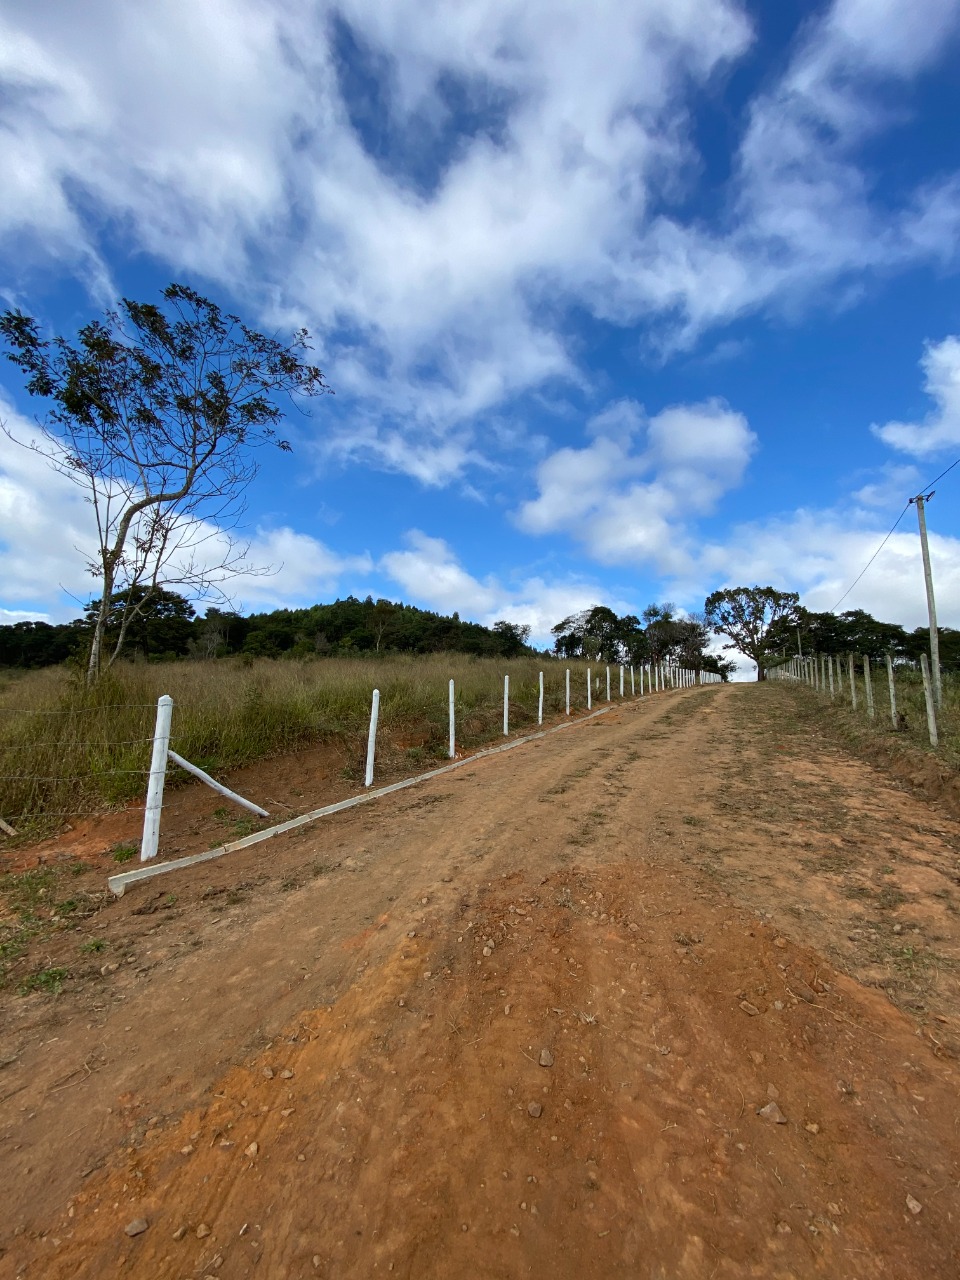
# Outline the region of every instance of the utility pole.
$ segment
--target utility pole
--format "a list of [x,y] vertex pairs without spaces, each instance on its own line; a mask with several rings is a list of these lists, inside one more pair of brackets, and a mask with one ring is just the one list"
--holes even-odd
[[935,490],[925,495],[918,495],[910,499],[910,503],[917,506],[922,555],[928,610],[932,676],[936,703],[938,710],[942,705],[942,687],[939,654],[939,641],[935,600],[925,518],[925,503],[934,497]]

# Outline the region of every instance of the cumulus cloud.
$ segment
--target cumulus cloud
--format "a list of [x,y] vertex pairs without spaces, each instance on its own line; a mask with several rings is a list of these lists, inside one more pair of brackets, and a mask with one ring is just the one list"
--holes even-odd
[[938,343],[929,343],[920,363],[924,373],[924,389],[934,406],[922,421],[909,423],[891,421],[883,425],[873,425],[872,430],[884,443],[895,449],[921,457],[926,457],[946,448],[955,448],[960,442],[960,337],[951,334]]
[[853,493],[854,500],[866,508],[882,508],[886,510],[894,510],[915,492],[922,479],[919,469],[913,465],[897,464],[886,464],[879,468],[875,478],[871,480]]
[[[802,510],[782,516],[737,526],[726,541],[704,547],[699,566],[700,580],[726,586],[760,583],[800,592],[803,605],[815,611],[829,611],[839,603],[841,610],[862,608],[883,620],[898,622],[910,628],[927,625],[926,601],[918,532],[902,526],[887,542],[878,558],[850,593],[845,595],[889,530],[864,517],[851,527],[849,511]],[[940,624],[960,628],[960,539],[939,534],[931,529],[930,545]]]
[[442,539],[429,536],[418,530],[411,530],[405,536],[406,549],[389,552],[381,558],[380,566],[404,591],[445,614],[463,610],[473,617],[488,614],[498,601],[501,593],[492,578],[482,581],[471,576],[462,566],[452,548]]
[[629,563],[677,576],[688,571],[695,555],[691,535],[694,518],[710,513],[724,494],[740,483],[757,440],[744,417],[716,398],[697,404],[670,406],[650,419],[636,402],[624,401],[609,407],[587,424],[592,441],[584,448],[563,448],[552,453],[537,467],[538,496],[521,506],[516,518],[520,528],[535,535],[563,531],[582,543],[593,558],[605,564]]
[[335,362],[337,390],[357,397],[364,415],[331,431],[332,453],[411,473],[429,485],[458,479],[481,455],[471,425],[486,411],[535,386],[580,376],[562,319],[571,303],[623,325],[653,324],[662,343],[691,343],[706,328],[747,311],[815,295],[838,278],[954,253],[960,224],[960,187],[952,175],[879,208],[855,148],[888,123],[872,97],[881,79],[908,80],[944,54],[959,11],[949,0],[838,0],[808,26],[782,76],[755,99],[715,226],[679,214],[699,172],[690,107],[722,70],[747,57],[754,42],[750,22],[736,0],[596,0],[471,0],[439,8],[422,0],[344,0],[339,4],[223,0],[199,6],[184,0],[134,10],[116,0],[88,0],[81,23],[65,22],[59,9],[19,0],[0,16],[0,168],[6,176],[0,235],[22,261],[53,260],[83,274],[98,295],[112,292],[100,242],[104,226],[168,265],[225,283],[271,322],[306,321],[320,333],[322,362]]
[[448,614],[456,612],[489,626],[500,619],[531,627],[531,642],[541,647],[553,646],[551,628],[569,614],[596,604],[606,604],[621,613],[635,610],[635,605],[611,595],[602,585],[572,576],[550,580],[534,575],[506,584],[493,574],[478,579],[464,568],[455,552],[444,539],[429,536],[418,530],[411,530],[404,536],[405,548],[387,553],[377,567],[397,584],[404,593],[421,605]]

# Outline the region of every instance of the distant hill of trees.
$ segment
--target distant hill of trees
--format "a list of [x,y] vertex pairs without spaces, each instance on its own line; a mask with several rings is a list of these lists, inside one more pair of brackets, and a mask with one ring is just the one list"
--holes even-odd
[[[533,654],[529,627],[501,620],[490,627],[384,599],[348,597],[333,603],[247,615],[211,608],[200,617],[183,595],[160,590],[128,627],[125,656],[153,661],[245,655],[269,658],[448,652],[507,658]],[[728,676],[734,664],[705,650],[712,636],[701,615],[678,616],[670,603],[649,605],[641,614],[620,617],[603,605],[566,617],[553,628],[555,657],[612,663],[674,662]],[[916,662],[927,644],[926,628],[909,633],[897,624],[881,623],[859,609],[839,615],[812,613],[801,608],[795,621],[778,622],[771,631],[772,650],[790,654],[797,652],[797,630],[804,653],[864,653],[879,661],[889,651],[897,661]],[[85,659],[100,601],[92,601],[82,617],[66,624],[26,621],[0,626],[0,668],[38,668]],[[960,632],[941,627],[941,654],[944,670],[960,670]],[[119,596],[112,604],[108,635],[122,624],[125,601]]]
[[[489,627],[462,620],[456,612],[450,617],[384,599],[351,597],[302,609],[283,609],[245,616],[211,607],[201,618],[182,595],[162,590],[151,599],[141,615],[128,625],[124,655],[159,661],[187,657],[218,657],[240,654],[268,657],[338,656],[384,652],[428,653],[442,651],[508,658],[536,652],[527,644],[531,628],[502,620]],[[39,668],[81,658],[89,647],[93,622],[101,607],[98,599],[88,606],[83,617],[59,626],[35,620],[0,626],[0,667]],[[125,602],[119,594],[112,606],[107,639],[120,624]]]

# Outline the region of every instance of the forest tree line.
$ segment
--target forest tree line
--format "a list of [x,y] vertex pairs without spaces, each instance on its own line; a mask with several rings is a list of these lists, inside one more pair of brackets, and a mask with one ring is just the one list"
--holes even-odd
[[[388,600],[353,597],[300,609],[283,609],[246,615],[212,607],[199,616],[186,598],[173,591],[160,590],[128,626],[124,649],[127,658],[154,661],[237,656],[280,658],[453,652],[508,659],[539,652],[529,644],[530,626],[498,620],[491,627]],[[670,603],[650,604],[640,615],[618,615],[606,606],[596,606],[568,616],[552,628],[554,657],[613,663],[674,662],[696,669],[716,672],[727,679],[735,664],[706,650],[713,636],[704,615],[680,615]],[[796,653],[863,653],[878,661],[890,652],[896,661],[916,662],[927,643],[926,628],[908,632],[900,625],[880,622],[860,609],[837,615],[810,612],[800,607],[771,625],[764,639],[771,660]],[[86,660],[94,621],[100,614],[100,600],[93,600],[80,618],[66,624],[26,621],[0,626],[0,667],[28,669]],[[940,628],[943,670],[960,670],[960,632]],[[111,606],[107,638],[129,613],[128,600],[118,597]]]
[[[276,658],[371,656],[379,654],[454,652],[486,657],[514,658],[539,652],[529,644],[530,627],[503,620],[489,626],[383,599],[349,597],[332,603],[246,615],[211,607],[200,617],[186,598],[169,590],[158,590],[147,601],[139,600],[131,622],[130,601],[120,594],[111,606],[105,638],[108,645],[125,625],[124,656],[149,661],[237,656]],[[554,657],[614,663],[671,661],[724,674],[732,665],[705,651],[711,634],[702,619],[678,618],[671,604],[651,605],[640,615],[620,615],[601,605],[568,616],[553,628]],[[81,665],[89,650],[94,622],[102,613],[99,599],[89,603],[82,617],[63,625],[29,620],[0,627],[0,667],[37,668],[68,662]]]

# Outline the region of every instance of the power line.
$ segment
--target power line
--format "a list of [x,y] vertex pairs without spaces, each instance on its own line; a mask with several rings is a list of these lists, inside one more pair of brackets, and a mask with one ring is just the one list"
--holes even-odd
[[903,517],[909,509],[910,505],[909,500],[892,527],[855,580],[831,609],[830,612],[834,612],[862,578],[884,547],[898,526]]
[[923,487],[922,492],[927,493],[939,480],[960,463],[960,457],[951,464],[933,480]]
[[[910,499],[899,515],[893,526],[868,561],[861,572],[832,608],[829,612],[834,612],[862,578],[889,540],[914,500]],[[955,467],[960,465],[960,458],[958,458],[936,477],[924,486],[921,492],[928,493],[932,487]]]

